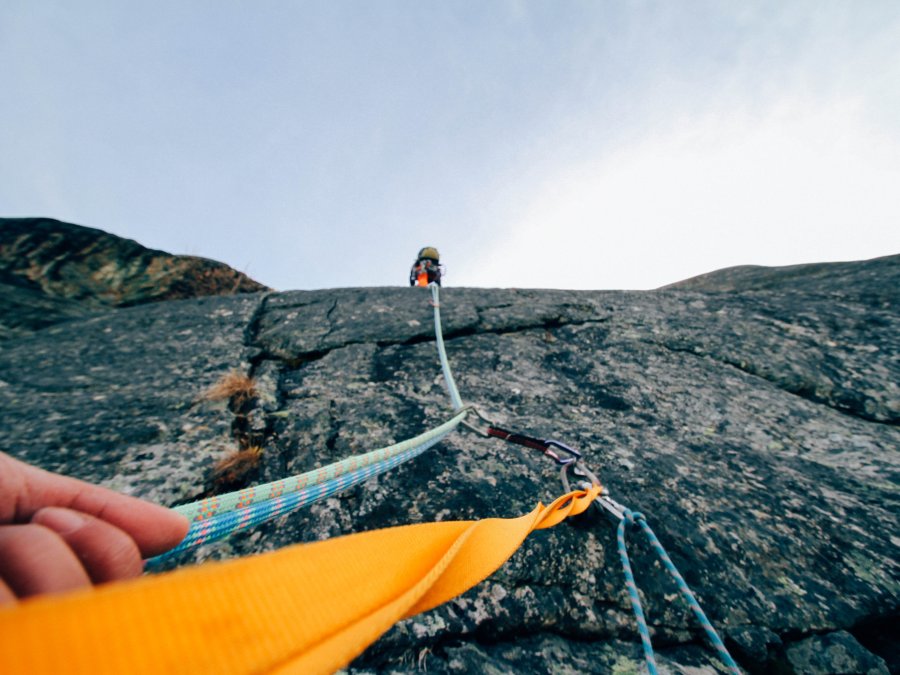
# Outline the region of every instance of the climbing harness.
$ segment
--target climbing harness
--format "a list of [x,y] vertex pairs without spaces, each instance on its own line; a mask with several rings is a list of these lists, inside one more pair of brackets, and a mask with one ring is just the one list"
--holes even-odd
[[430,246],[426,246],[420,250],[414,263],[410,271],[410,286],[419,286],[424,287],[433,284],[440,285],[443,272],[443,268],[440,264],[440,256],[438,250]]
[[420,259],[415,262],[410,272],[410,285],[424,287],[433,284],[440,285],[443,272],[443,267],[438,262],[428,259]]

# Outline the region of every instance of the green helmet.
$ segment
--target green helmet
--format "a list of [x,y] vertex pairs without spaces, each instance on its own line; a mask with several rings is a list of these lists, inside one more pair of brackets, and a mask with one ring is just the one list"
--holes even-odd
[[439,253],[437,249],[429,246],[421,249],[418,254],[418,259],[429,259],[439,263]]

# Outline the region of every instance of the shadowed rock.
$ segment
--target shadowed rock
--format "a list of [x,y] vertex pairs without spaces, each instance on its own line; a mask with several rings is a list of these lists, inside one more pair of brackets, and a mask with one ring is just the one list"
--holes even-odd
[[[880,657],[895,671],[900,593],[898,486],[900,482],[900,319],[895,301],[867,262],[843,268],[843,295],[778,290],[706,293],[689,291],[593,292],[445,288],[441,295],[447,351],[463,398],[504,427],[562,440],[582,450],[615,499],[643,512],[742,666],[752,672],[832,672],[826,661],[809,656],[820,641],[837,655],[878,670]],[[170,505],[202,494],[209,470],[249,428],[264,441],[260,482],[280,478],[418,434],[450,416],[433,340],[430,294],[418,288],[367,288],[192,299],[108,311],[3,342],[0,350],[0,447],[31,462]],[[597,509],[553,529],[536,532],[498,573],[459,598],[396,626],[354,662],[352,672],[637,672],[642,657],[616,551],[614,523]],[[538,453],[461,430],[418,459],[324,502],[188,554],[182,563],[247,554],[363,530],[423,521],[519,515],[563,492],[555,465]],[[662,665],[672,672],[723,672],[673,585],[638,532],[629,533],[632,560]],[[225,403],[203,402],[199,393],[234,367],[255,376],[256,405],[239,425]]]
[[121,307],[168,300],[269,290],[245,275],[219,262],[192,256],[177,256],[143,247],[136,242],[93,229],[46,218],[0,218],[0,336],[23,333],[110,307]]
[[787,659],[797,672],[827,673],[864,673],[868,675],[888,675],[888,669],[884,661],[869,652],[851,635],[845,631],[838,631],[824,635],[816,635],[800,641],[787,649]]

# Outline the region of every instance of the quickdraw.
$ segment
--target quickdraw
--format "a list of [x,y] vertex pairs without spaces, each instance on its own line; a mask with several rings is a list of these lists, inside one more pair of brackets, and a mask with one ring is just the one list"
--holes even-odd
[[[558,440],[542,439],[504,429],[496,425],[473,407],[472,411],[488,426],[483,429],[463,420],[462,425],[483,436],[496,438],[541,452],[560,466],[560,475],[564,491],[569,494],[573,489],[569,479],[569,472],[582,481],[578,487],[586,490],[592,488],[600,490],[593,502],[618,521],[617,534],[617,545],[629,598],[635,617],[649,675],[657,675],[658,671],[649,630],[643,610],[625,542],[625,527],[640,527],[647,537],[652,547],[675,582],[685,600],[704,630],[709,641],[732,675],[740,675],[741,671],[700,606],[697,600],[642,514],[633,512],[612,498],[595,473],[588,468],[581,452]],[[561,457],[557,450],[566,455]]]

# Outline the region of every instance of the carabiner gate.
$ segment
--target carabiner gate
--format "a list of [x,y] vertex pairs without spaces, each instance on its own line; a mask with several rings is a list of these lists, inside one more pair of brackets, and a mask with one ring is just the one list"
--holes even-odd
[[[546,447],[544,453],[555,461],[559,466],[566,466],[577,462],[582,459],[582,454],[578,451],[570,446],[559,441],[551,439],[544,439],[543,442]],[[550,448],[556,448],[569,455],[569,457],[561,457]]]

